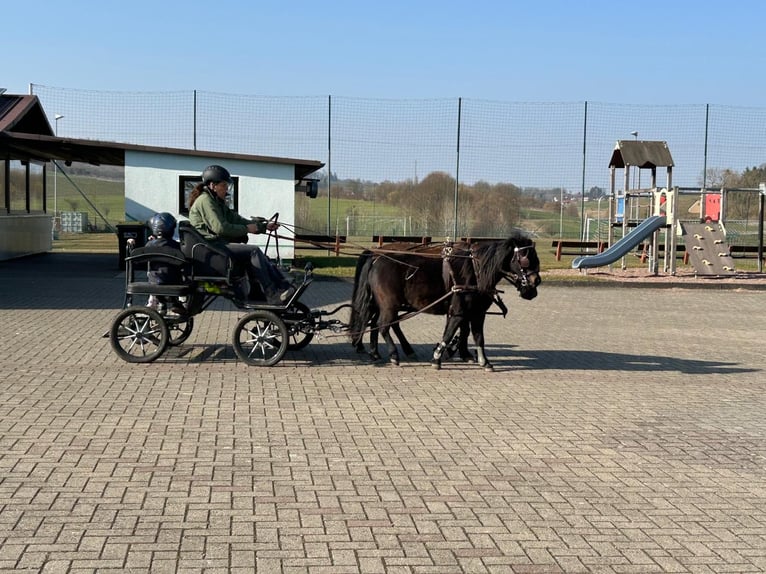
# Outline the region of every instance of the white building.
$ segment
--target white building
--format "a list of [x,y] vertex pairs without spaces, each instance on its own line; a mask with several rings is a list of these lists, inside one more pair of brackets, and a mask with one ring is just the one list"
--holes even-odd
[[[46,172],[52,160],[63,166],[76,162],[104,165],[124,166],[125,221],[145,222],[156,212],[168,211],[182,220],[188,212],[188,194],[206,166],[213,164],[224,165],[234,178],[233,207],[244,216],[278,217],[278,221],[295,224],[295,192],[307,192],[307,178],[325,165],[320,161],[146,146],[99,141],[56,137],[37,97],[32,95],[16,95],[0,94],[0,260],[51,251],[54,208],[46,203]],[[282,255],[288,259],[293,257],[292,245],[285,245]],[[262,244],[262,238],[250,235],[250,242]]]

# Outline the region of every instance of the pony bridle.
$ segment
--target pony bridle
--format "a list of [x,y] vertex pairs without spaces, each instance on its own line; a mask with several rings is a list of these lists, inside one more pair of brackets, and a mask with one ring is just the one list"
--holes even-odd
[[[531,284],[528,275],[529,259],[526,253],[527,250],[533,247],[533,245],[514,248],[514,254],[511,260],[511,273],[505,274],[507,279],[517,287],[517,289],[523,289]],[[518,266],[520,272],[516,273],[513,270],[513,265],[515,262]]]

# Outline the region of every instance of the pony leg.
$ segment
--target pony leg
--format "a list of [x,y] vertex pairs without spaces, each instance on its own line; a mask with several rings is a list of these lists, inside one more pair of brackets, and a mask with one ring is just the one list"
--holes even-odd
[[376,311],[371,317],[370,326],[370,346],[369,355],[372,361],[379,361],[381,357],[378,350],[379,332],[378,324],[379,322],[379,312]]
[[390,333],[391,325],[396,319],[397,312],[392,313],[381,313],[378,322],[380,333],[380,335],[386,343],[389,355],[389,362],[394,365],[399,365],[399,356],[397,348]]
[[407,357],[411,357],[416,354],[414,350],[402,331],[399,323],[398,322],[391,326],[400,343],[403,352]]
[[468,321],[462,321],[459,329],[457,350],[460,358],[463,362],[475,363],[477,359],[468,349],[468,337],[470,330],[470,326]]
[[482,313],[475,317],[471,321],[471,331],[473,335],[474,343],[477,349],[478,364],[486,371],[492,371],[495,369],[486,355],[485,348],[484,332],[485,314]]
[[448,316],[447,322],[445,328],[442,339],[437,345],[434,350],[431,363],[433,367],[437,370],[441,368],[443,354],[448,348],[450,343],[454,337],[462,321],[462,318],[458,316]]

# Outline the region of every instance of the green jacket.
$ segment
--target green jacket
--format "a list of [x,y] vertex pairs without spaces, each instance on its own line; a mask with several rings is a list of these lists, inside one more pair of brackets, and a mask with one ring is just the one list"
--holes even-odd
[[258,233],[265,233],[267,221],[263,218],[249,219],[243,217],[229,207],[222,201],[205,190],[194,202],[189,213],[189,221],[202,235],[206,239],[212,242],[225,243],[237,241],[248,234],[247,225],[254,223],[258,226]]

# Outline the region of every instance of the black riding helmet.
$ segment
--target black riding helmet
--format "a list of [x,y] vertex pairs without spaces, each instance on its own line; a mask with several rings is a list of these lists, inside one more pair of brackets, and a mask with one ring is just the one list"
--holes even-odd
[[206,185],[211,182],[215,183],[223,181],[227,182],[229,184],[234,183],[228,170],[221,166],[217,165],[211,165],[204,169],[201,177],[204,185]]
[[167,212],[162,212],[154,215],[150,220],[150,226],[152,233],[155,237],[171,238],[174,234],[177,222],[174,216]]

